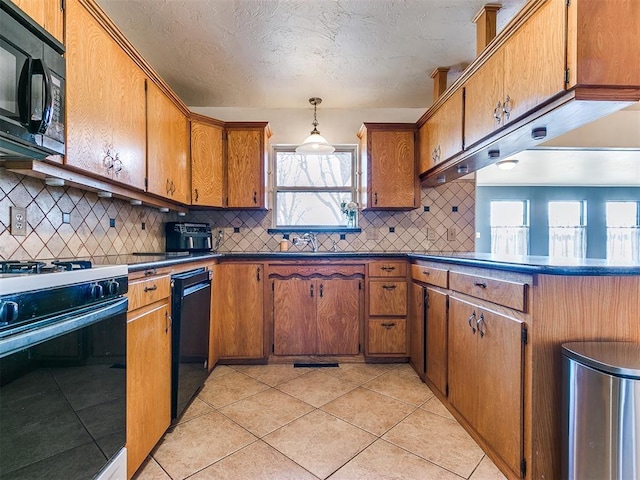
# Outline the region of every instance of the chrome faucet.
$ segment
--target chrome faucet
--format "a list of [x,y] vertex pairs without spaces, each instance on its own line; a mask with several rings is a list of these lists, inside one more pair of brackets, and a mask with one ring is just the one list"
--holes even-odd
[[318,242],[317,238],[316,233],[312,232],[308,232],[299,237],[295,237],[293,240],[294,245],[299,246],[308,245],[310,244],[313,252],[318,252]]

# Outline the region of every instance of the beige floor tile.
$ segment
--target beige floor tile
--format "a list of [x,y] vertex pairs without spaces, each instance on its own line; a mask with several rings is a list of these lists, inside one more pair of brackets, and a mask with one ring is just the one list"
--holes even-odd
[[384,439],[421,457],[461,476],[468,478],[484,456],[483,452],[466,432],[458,423],[422,409],[418,409],[384,435]]
[[353,363],[341,363],[338,368],[330,368],[326,369],[326,373],[346,381],[359,385],[371,380],[395,368],[395,364],[375,364]]
[[318,477],[325,478],[374,441],[376,437],[339,419],[320,410],[316,410],[264,437],[264,441]]
[[354,384],[337,378],[323,372],[316,371],[312,371],[304,375],[277,386],[278,389],[316,407],[319,407],[335,399],[353,389],[357,386]]
[[434,480],[462,480],[460,477],[398,447],[383,440],[378,440],[354,458],[329,478],[333,480]]
[[218,378],[213,381],[207,381],[198,396],[199,399],[204,401],[214,407],[219,408],[255,394],[270,387],[260,382],[241,373],[232,370],[232,372]]
[[239,365],[232,368],[272,387],[288,381],[308,373],[308,369],[300,368],[295,368],[290,364],[273,364],[269,365]]
[[469,480],[506,480],[506,478],[489,458],[486,455],[482,460],[477,468],[471,476]]
[[257,441],[194,475],[188,480],[312,480],[316,480],[316,477],[262,441]]
[[261,437],[313,410],[313,407],[276,389],[271,388],[222,408],[218,410],[257,436]]
[[321,409],[375,435],[380,436],[394,426],[413,411],[414,407],[385,395],[360,387],[324,405]]
[[180,418],[178,424],[192,419],[205,414],[210,413],[214,411],[212,407],[201,400],[197,398],[195,398],[184,412]]
[[412,405],[419,406],[434,395],[431,391],[419,378],[414,372],[399,368],[396,368],[364,384],[363,387],[367,388],[392,397],[396,399]]
[[153,457],[169,474],[173,480],[182,479],[210,465],[224,457],[240,449],[256,440],[256,437],[217,412],[213,412],[176,426],[171,432],[166,435],[153,453]]
[[172,480],[169,476],[152,457],[149,456],[137,471],[132,480]]
[[219,365],[214,368],[214,369],[209,375],[207,378],[207,381],[211,381],[234,371],[231,367],[223,365]]
[[434,396],[431,398],[421,406],[421,408],[444,417],[449,419],[454,420],[453,416],[437,397]]

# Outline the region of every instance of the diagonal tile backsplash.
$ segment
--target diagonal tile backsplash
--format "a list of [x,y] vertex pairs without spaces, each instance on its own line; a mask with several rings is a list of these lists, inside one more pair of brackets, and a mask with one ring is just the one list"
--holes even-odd
[[[471,180],[461,180],[433,188],[422,188],[421,207],[410,211],[396,211],[360,212],[359,221],[360,233],[348,233],[343,241],[338,233],[318,234],[320,250],[330,250],[334,240],[338,241],[338,249],[342,251],[363,251],[382,252],[387,251],[443,253],[474,250],[475,218],[475,183]],[[272,211],[210,211],[192,211],[185,217],[188,221],[210,223],[215,230],[224,230],[224,239],[219,250],[223,252],[238,251],[250,252],[276,251],[283,234],[269,234],[268,229],[272,227]],[[451,241],[447,241],[447,228],[456,228],[456,239]]]
[[[155,208],[131,205],[121,199],[99,199],[95,193],[68,187],[49,187],[41,180],[16,174],[0,167],[0,260],[68,258],[164,251],[164,222],[177,220],[175,213],[161,213]],[[473,181],[460,180],[433,188],[422,188],[421,208],[409,211],[360,212],[359,221],[360,233],[348,233],[343,241],[338,233],[318,234],[320,250],[330,250],[335,239],[340,251],[365,251],[380,252],[389,251],[442,253],[474,250],[475,214],[475,185]],[[271,211],[209,210],[190,212],[183,220],[210,223],[215,230],[223,229],[224,238],[219,251],[265,252],[278,250],[282,234],[271,234],[267,232],[272,225]],[[26,236],[14,236],[10,234],[10,206],[27,207],[28,230]],[[456,240],[447,241],[447,228],[456,228]]]
[[[164,222],[175,220],[175,214],[161,213],[155,208],[140,206],[131,206],[128,202],[117,199],[100,199],[95,193],[68,187],[48,187],[40,179],[19,175],[0,167],[0,260],[71,258],[123,254],[135,252],[164,252]],[[26,207],[28,225],[26,236],[14,236],[10,234],[10,206]],[[113,219],[116,226],[109,226]]]

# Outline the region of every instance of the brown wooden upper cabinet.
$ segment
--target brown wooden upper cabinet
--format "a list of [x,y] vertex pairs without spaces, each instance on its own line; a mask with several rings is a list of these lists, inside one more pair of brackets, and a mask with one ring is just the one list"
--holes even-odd
[[64,12],[63,8],[64,0],[12,0],[14,4],[22,10],[60,42],[64,44]]
[[154,83],[149,81],[147,89],[147,133],[148,137],[147,164],[148,192],[185,204],[189,203],[190,191],[189,134],[189,125],[185,113],[175,104],[173,100]]
[[269,126],[267,122],[243,123],[226,123],[226,159],[227,163],[226,182],[227,189],[225,206],[229,208],[238,208],[265,209],[265,160],[268,154],[268,140],[271,134]]
[[77,0],[68,0],[66,4],[67,70],[66,83],[67,131],[65,165],[92,175],[108,179],[138,190],[144,190],[145,168],[146,163],[145,150],[146,135],[145,128],[145,77],[142,71],[89,11]]
[[462,151],[463,147],[463,99],[462,90],[459,89],[443,102],[436,112],[421,126],[418,132],[418,150],[419,154],[418,167],[418,173],[422,174],[439,163]]
[[465,91],[464,125],[465,147],[471,146],[489,135],[494,131],[519,118],[556,94],[564,91],[565,83],[565,0],[548,0],[529,17],[472,75],[464,85]]
[[362,181],[362,196],[361,201],[364,208],[371,210],[399,210],[416,208],[419,203],[419,191],[416,172],[415,137],[416,133],[415,124],[390,124],[364,123],[358,133],[360,141]]
[[224,205],[226,191],[224,179],[224,126],[212,123],[208,120],[197,120],[191,119],[191,185],[192,191],[191,195],[192,205],[216,207],[223,207]]

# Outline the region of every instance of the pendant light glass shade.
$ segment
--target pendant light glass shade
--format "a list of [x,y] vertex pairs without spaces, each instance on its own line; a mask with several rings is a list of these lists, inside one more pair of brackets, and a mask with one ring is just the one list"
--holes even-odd
[[309,154],[329,154],[334,152],[335,148],[331,145],[328,142],[320,133],[317,129],[318,124],[316,115],[317,105],[321,103],[322,99],[314,97],[309,99],[309,103],[314,106],[314,120],[312,123],[313,127],[314,127],[309,136],[304,140],[303,144],[296,148],[296,153]]

